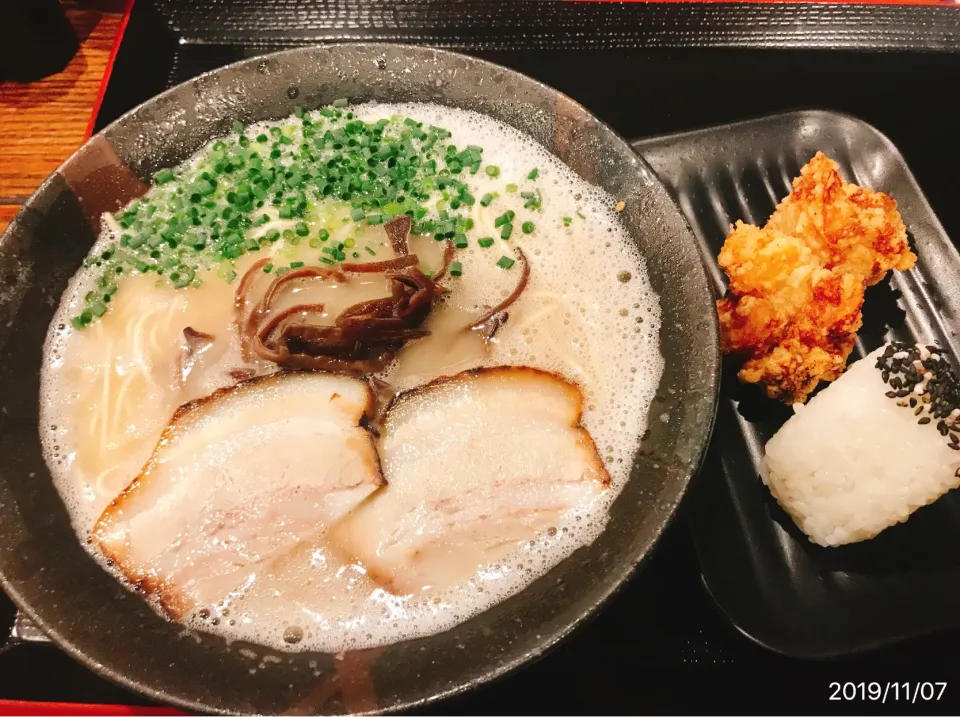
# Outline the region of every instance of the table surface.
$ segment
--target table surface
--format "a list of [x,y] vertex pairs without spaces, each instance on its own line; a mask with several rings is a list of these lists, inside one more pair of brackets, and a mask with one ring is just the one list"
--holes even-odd
[[84,142],[90,132],[115,46],[120,37],[124,15],[83,8],[74,3],[64,3],[69,18],[81,42],[80,50],[62,72],[31,84],[0,82],[0,232],[4,229],[25,201],[48,175],[52,172]]

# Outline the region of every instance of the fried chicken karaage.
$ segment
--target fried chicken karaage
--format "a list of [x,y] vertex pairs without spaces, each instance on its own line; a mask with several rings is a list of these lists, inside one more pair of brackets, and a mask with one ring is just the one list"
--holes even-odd
[[892,197],[842,181],[837,164],[818,151],[793,182],[793,192],[782,201],[763,229],[737,221],[720,252],[719,263],[729,277],[728,294],[717,303],[724,351],[745,358],[738,377],[745,383],[763,383],[769,396],[790,403],[803,402],[821,380],[834,381],[843,371],[862,322],[862,306],[865,287],[881,281],[890,269],[907,270],[917,261],[908,246],[905,227]]

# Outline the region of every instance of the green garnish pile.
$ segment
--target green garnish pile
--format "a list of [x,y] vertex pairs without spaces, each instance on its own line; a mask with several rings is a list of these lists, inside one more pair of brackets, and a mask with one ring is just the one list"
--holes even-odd
[[[230,136],[213,142],[197,161],[155,173],[152,189],[115,216],[121,236],[84,265],[100,269],[94,289],[86,295],[83,311],[72,319],[73,326],[82,329],[106,312],[124,274],[154,272],[175,288],[201,285],[200,272],[216,267],[221,278],[231,283],[237,276],[234,260],[282,238],[293,245],[303,241],[321,250],[318,260],[328,265],[359,257],[352,240],[333,242],[327,229],[310,229],[319,205],[328,200],[347,203],[352,222],[378,226],[403,213],[413,217],[413,233],[452,240],[456,249],[466,248],[473,221],[465,215],[476,201],[486,207],[500,195],[487,193],[477,200],[462,177],[481,171],[484,150],[476,146],[458,147],[451,143],[451,132],[402,117],[367,122],[357,119],[342,100],[308,115],[299,107],[287,122],[256,133],[235,122]],[[509,210],[495,220],[502,240],[510,239],[516,212]],[[540,192],[535,190],[520,193],[526,210],[540,209]],[[482,170],[492,179],[500,176],[500,168],[487,164]],[[534,229],[534,223],[526,220],[521,230],[529,235]],[[494,243],[489,237],[477,242],[484,249]],[[458,262],[450,273],[458,277],[462,270]],[[526,178],[534,181],[539,173],[535,168]],[[505,193],[516,193],[517,185],[509,184]],[[273,223],[281,224],[282,230],[264,226]]]

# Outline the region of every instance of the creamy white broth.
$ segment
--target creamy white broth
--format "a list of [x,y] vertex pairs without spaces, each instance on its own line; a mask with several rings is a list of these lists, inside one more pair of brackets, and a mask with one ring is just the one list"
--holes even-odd
[[[366,105],[353,108],[358,117],[369,121],[398,114],[448,129],[458,146],[481,145],[485,164],[499,167],[498,178],[482,172],[464,177],[475,197],[499,193],[488,207],[473,205],[469,247],[455,252],[463,274],[440,281],[449,291],[424,323],[432,335],[409,343],[378,377],[402,391],[477,366],[524,365],[556,372],[579,386],[586,397],[583,424],[593,438],[613,482],[600,499],[565,518],[552,530],[452,589],[411,596],[392,596],[367,578],[361,565],[340,562],[321,535],[252,573],[245,587],[196,611],[186,622],[200,629],[279,648],[333,651],[384,644],[443,631],[514,593],[604,530],[609,505],[625,483],[663,367],[658,345],[659,307],[642,260],[617,218],[614,198],[589,185],[527,137],[485,116],[432,105]],[[235,289],[211,266],[199,287],[173,288],[151,273],[126,276],[105,316],[81,331],[69,324],[90,287],[91,275],[83,269],[70,284],[48,337],[42,381],[42,437],[54,479],[84,545],[100,513],[137,474],[153,450],[163,428],[178,406],[236,382],[234,371],[249,367],[265,373],[277,368],[262,361],[244,362],[233,318]],[[301,282],[277,306],[316,302],[327,304],[331,320],[343,307],[388,293],[381,277],[359,275],[348,287]],[[383,260],[393,254],[382,227],[343,222],[350,208],[329,201],[308,224],[326,227],[337,240],[353,237],[360,261]],[[519,248],[530,265],[530,282],[491,341],[463,329],[512,291],[520,275]],[[318,265],[318,248],[283,238],[234,262],[239,277],[261,258]],[[184,381],[180,364],[184,327],[214,336]],[[523,210],[507,185],[530,186],[528,174],[536,167],[541,210]],[[424,268],[436,270],[442,263],[442,245],[429,237],[411,240]],[[504,242],[494,219],[510,208],[516,210],[516,230]],[[290,220],[277,219],[248,231],[253,235],[290,228]],[[106,224],[97,251],[117,236],[112,218]],[[511,271],[496,265],[501,255],[518,259]],[[520,231],[523,220],[536,224],[530,235]],[[270,127],[265,124],[246,129],[250,137]],[[480,248],[478,238],[493,237],[492,247]]]

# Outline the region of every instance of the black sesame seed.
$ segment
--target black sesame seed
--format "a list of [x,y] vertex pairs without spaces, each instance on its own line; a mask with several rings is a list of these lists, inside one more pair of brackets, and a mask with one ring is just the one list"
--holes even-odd
[[945,423],[942,420],[938,422],[937,427],[938,430],[941,435],[946,436],[948,433],[948,429]]
[[[892,341],[884,349],[876,364],[884,382],[891,390],[884,395],[896,399],[909,399],[909,406],[914,409],[914,416],[922,415],[924,406],[929,406],[928,422],[933,421],[944,423],[947,431],[953,430],[953,423],[960,423],[952,412],[960,406],[960,383],[949,362],[944,356],[943,350],[935,346],[922,347]],[[907,400],[898,400],[898,406],[907,406]],[[938,425],[938,429],[942,434],[944,429]]]
[[949,442],[948,447],[954,450],[960,450],[960,445],[954,444],[955,443],[950,443]]
[[919,419],[918,422],[919,425],[925,425],[930,423],[931,422],[931,418],[926,416]]
[[959,436],[955,433],[951,433],[950,435],[950,439],[951,443],[956,444],[960,443],[960,436]]

